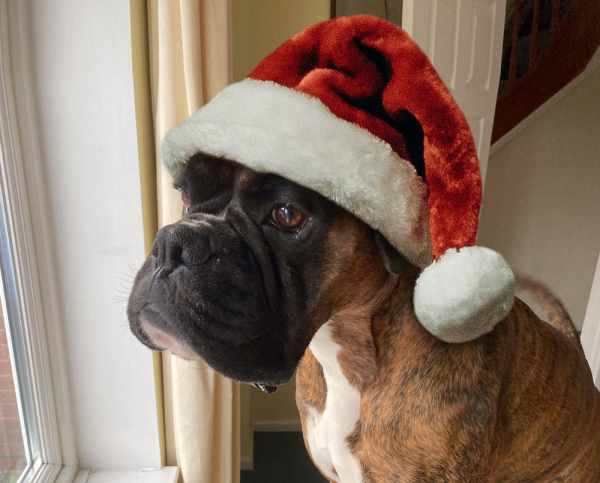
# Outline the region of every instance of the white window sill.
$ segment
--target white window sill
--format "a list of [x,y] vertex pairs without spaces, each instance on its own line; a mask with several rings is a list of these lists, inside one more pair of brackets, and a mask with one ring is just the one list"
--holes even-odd
[[165,467],[159,470],[154,469],[152,470],[126,471],[106,470],[97,471],[83,470],[78,473],[75,479],[74,483],[177,483],[179,475],[179,469],[176,467]]

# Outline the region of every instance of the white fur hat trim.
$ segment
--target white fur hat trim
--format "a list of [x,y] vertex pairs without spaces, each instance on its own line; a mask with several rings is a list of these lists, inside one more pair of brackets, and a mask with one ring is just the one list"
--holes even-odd
[[257,171],[275,173],[317,192],[350,212],[381,233],[412,263],[420,267],[427,266],[431,261],[431,246],[428,228],[429,222],[429,208],[427,202],[427,187],[411,163],[400,158],[390,145],[363,128],[338,117],[319,99],[273,82],[247,79],[227,87],[195,114],[171,130],[165,137],[162,147],[163,161],[175,180],[191,156],[199,152],[236,161]]

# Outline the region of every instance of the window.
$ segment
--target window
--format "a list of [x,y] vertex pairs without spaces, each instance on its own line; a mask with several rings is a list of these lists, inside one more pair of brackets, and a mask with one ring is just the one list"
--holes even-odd
[[[27,367],[24,343],[19,311],[19,301],[17,296],[3,198],[0,192],[0,274],[2,282],[0,293],[2,309],[2,317],[0,321],[0,483],[12,483],[28,473],[33,463],[39,456],[39,450],[33,410],[30,384]],[[0,156],[0,164],[4,161]]]
[[45,483],[73,481],[77,466],[76,454],[67,388],[55,293],[53,288],[56,279],[46,243],[47,229],[43,227],[41,238],[33,239],[33,227],[43,225],[36,216],[43,209],[44,197],[41,189],[30,189],[39,185],[41,174],[34,117],[32,113],[31,74],[27,64],[28,38],[26,34],[25,2],[0,0],[0,302],[2,306],[0,330],[0,483]]

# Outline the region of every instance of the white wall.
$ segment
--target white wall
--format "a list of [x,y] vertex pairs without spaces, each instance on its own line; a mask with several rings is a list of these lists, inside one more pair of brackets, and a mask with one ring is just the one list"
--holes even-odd
[[79,459],[81,468],[139,468],[160,466],[157,418],[151,353],[135,340],[126,327],[125,303],[115,300],[122,297],[119,277],[131,275],[130,267],[140,267],[144,254],[132,73],[129,2],[118,0],[47,0],[43,2],[29,0],[32,67],[47,203],[47,211],[53,235],[47,242],[53,246],[57,278],[56,282],[66,345],[66,357]]
[[564,302],[577,327],[582,328],[600,250],[600,68],[596,68],[587,78],[489,158],[477,244],[490,247],[502,253],[514,269],[533,276],[547,283]]

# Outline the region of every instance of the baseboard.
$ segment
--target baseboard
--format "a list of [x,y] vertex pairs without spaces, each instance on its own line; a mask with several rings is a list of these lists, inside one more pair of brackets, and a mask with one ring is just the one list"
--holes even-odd
[[302,431],[301,423],[300,420],[291,420],[287,421],[259,421],[254,423],[254,432],[283,432]]
[[81,470],[76,477],[74,483],[129,483],[134,481],[148,483],[177,483],[180,473],[178,467],[164,467],[159,469],[135,470],[96,470],[92,471],[88,470]]
[[80,479],[81,480],[76,480],[80,472],[77,467],[73,466],[63,466],[57,478],[54,483],[86,483],[88,477],[84,474]]
[[77,473],[77,474],[75,478],[74,483],[85,483],[89,480],[90,470],[82,470]]

